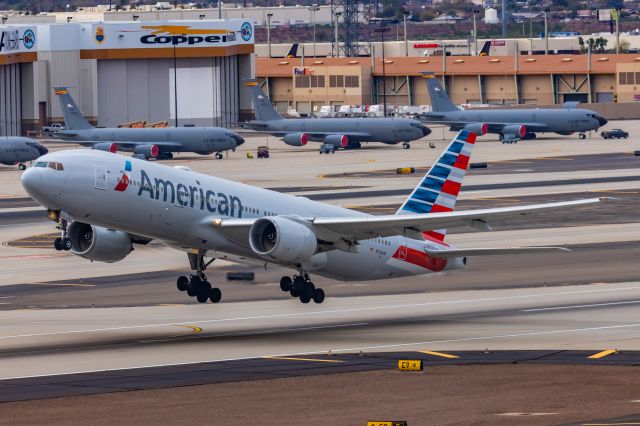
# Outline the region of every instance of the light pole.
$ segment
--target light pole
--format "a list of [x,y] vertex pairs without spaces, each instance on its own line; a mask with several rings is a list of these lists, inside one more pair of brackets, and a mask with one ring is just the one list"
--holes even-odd
[[335,57],[339,57],[339,36],[338,32],[339,24],[339,19],[342,14],[342,12],[336,12],[335,15],[335,25],[334,29],[335,33],[334,35],[335,39]]
[[616,41],[616,54],[619,54],[620,39],[619,24],[619,20],[621,8],[617,7],[615,9],[615,21]]
[[550,9],[545,7],[544,12],[544,25],[545,45],[545,55],[548,55],[549,46],[548,27],[548,14],[550,11]]
[[386,75],[385,60],[384,37],[384,33],[389,31],[389,27],[381,27],[373,31],[380,33],[381,48],[382,54],[381,53],[382,61],[382,68],[383,90],[383,117],[387,117],[387,111],[386,88]]
[[268,56],[270,59],[272,55],[271,48],[271,39],[270,35],[271,25],[271,19],[273,15],[272,13],[268,13],[267,16],[267,36],[268,52]]
[[403,22],[404,38],[405,56],[409,57],[408,41],[407,26],[407,22],[408,16],[412,13],[404,9],[403,14]]
[[320,11],[320,7],[316,4],[314,4],[309,7],[309,9],[311,13],[312,22],[313,44],[313,56],[315,59],[316,55],[316,11]]
[[[173,51],[173,57],[174,79],[174,111],[175,115],[174,126],[177,127],[179,126],[178,121],[178,100],[177,77],[177,57],[176,46],[178,41],[178,37],[174,36],[172,39]],[[179,35],[184,37],[184,34]]]
[[474,55],[478,56],[477,36],[477,24],[476,19],[477,21],[477,15],[478,15],[480,11],[474,8],[473,13],[473,33],[474,51]]

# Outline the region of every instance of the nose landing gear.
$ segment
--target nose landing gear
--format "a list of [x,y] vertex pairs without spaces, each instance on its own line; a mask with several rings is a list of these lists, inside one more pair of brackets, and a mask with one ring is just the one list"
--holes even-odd
[[20,162],[18,165],[18,169],[21,171],[26,170],[26,165],[24,163]]
[[220,289],[212,286],[204,273],[205,269],[216,259],[213,259],[207,263],[204,262],[204,257],[202,253],[195,254],[189,253],[189,258],[192,268],[197,272],[188,276],[180,276],[177,280],[177,287],[179,291],[186,291],[190,297],[195,297],[199,303],[205,303],[209,301],[212,303],[217,303],[221,301],[222,294]]
[[280,281],[280,287],[282,291],[289,292],[292,297],[298,298],[303,303],[308,303],[312,300],[319,304],[323,302],[325,298],[325,294],[323,288],[316,288],[306,273],[301,273],[301,275],[295,276],[292,278],[288,276],[283,276]]
[[403,149],[410,149],[411,147],[411,146],[409,142],[403,142]]
[[54,248],[58,251],[68,251],[72,249],[72,243],[71,239],[67,237],[67,225],[68,225],[67,221],[61,218],[58,213],[58,219],[57,217],[58,223],[57,228],[61,230],[61,236],[56,238],[54,241]]
[[580,140],[586,139],[586,134],[584,132],[580,132],[578,136]]

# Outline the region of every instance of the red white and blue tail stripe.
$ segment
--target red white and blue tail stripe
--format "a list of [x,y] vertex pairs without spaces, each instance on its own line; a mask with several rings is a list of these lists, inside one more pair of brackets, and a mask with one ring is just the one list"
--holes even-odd
[[[476,134],[467,130],[462,130],[456,136],[444,152],[430,169],[420,183],[402,205],[396,214],[421,214],[453,211],[469,162],[472,149],[476,140]],[[443,241],[446,233],[445,229],[424,232],[425,239]]]

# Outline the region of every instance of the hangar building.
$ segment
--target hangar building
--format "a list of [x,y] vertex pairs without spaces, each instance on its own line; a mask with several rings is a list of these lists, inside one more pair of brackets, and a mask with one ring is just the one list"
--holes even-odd
[[189,21],[61,23],[0,28],[2,39],[0,49],[0,135],[24,134],[49,123],[61,120],[61,111],[54,93],[54,87],[67,86],[83,113],[100,126],[109,127],[124,123],[142,120],[149,122],[169,121],[173,125],[177,113],[179,125],[226,126],[246,118],[252,111],[251,101],[246,91],[240,90],[241,80],[254,76],[253,52],[254,46],[253,24],[244,20],[195,20]]

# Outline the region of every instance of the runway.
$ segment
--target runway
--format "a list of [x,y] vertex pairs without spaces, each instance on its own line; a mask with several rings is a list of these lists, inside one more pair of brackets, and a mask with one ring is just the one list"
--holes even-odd
[[2,379],[13,378],[183,364],[297,354],[373,352],[396,350],[476,350],[480,346],[495,350],[531,349],[586,350],[614,348],[624,350],[640,350],[640,315],[640,283],[630,282],[581,286],[446,292],[419,294],[328,298],[323,305],[303,305],[294,300],[243,302],[220,304],[93,309],[16,310],[0,312]]

